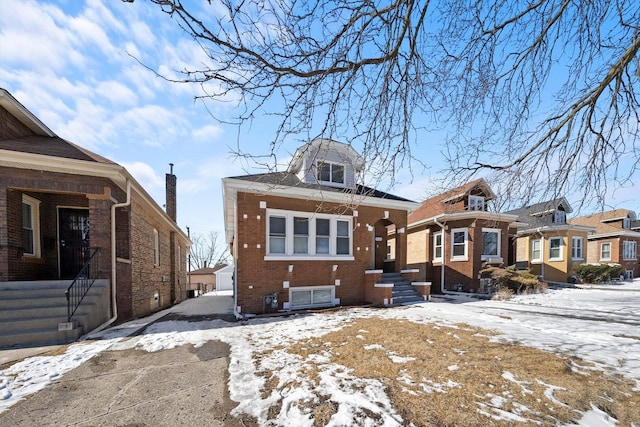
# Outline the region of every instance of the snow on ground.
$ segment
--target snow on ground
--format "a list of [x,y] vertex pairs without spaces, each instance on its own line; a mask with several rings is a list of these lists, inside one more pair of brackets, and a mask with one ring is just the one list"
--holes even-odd
[[[640,279],[629,285],[612,285],[604,289],[559,289],[536,295],[518,296],[509,301],[483,301],[461,296],[438,296],[430,302],[383,310],[353,308],[313,314],[296,314],[286,317],[255,318],[248,321],[229,323],[219,320],[197,322],[175,321],[162,321],[151,324],[142,335],[126,338],[133,327],[138,328],[143,321],[138,320],[134,325],[126,324],[102,333],[102,340],[72,344],[64,355],[28,358],[0,372],[0,414],[22,398],[41,389],[55,379],[102,351],[135,348],[158,351],[186,344],[200,345],[209,340],[222,340],[231,346],[229,373],[230,398],[239,403],[234,412],[251,414],[262,424],[266,423],[268,409],[274,402],[274,397],[260,395],[264,378],[256,372],[255,354],[264,352],[260,365],[261,369],[278,370],[281,384],[299,382],[298,386],[281,390],[282,406],[277,418],[269,423],[309,426],[314,424],[309,414],[304,414],[296,403],[315,395],[325,395],[338,404],[338,411],[331,420],[334,425],[350,424],[364,410],[377,415],[382,425],[399,425],[402,421],[385,394],[383,385],[374,380],[355,378],[346,370],[325,360],[312,361],[321,364],[318,385],[307,384],[301,378],[305,363],[282,349],[299,340],[336,330],[356,319],[366,317],[406,319],[416,322],[464,323],[500,332],[493,339],[514,341],[540,349],[573,355],[636,380],[640,392]],[[615,426],[616,422],[597,409],[585,413],[579,425]],[[202,304],[192,313],[182,307],[174,309],[182,314],[201,314]]]

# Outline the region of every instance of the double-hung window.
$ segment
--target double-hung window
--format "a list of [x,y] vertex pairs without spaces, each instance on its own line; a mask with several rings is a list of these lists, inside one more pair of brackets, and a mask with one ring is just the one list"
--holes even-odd
[[637,245],[636,241],[623,241],[623,259],[626,260],[636,260],[637,258]]
[[337,184],[344,184],[345,180],[345,172],[344,165],[335,163],[323,162],[317,162],[317,180],[321,182]]
[[316,229],[315,240],[316,254],[323,254],[328,255],[330,252],[330,220],[326,218],[316,218],[315,221]]
[[573,237],[572,240],[572,259],[583,259],[583,238],[581,237]]
[[40,257],[40,248],[39,209],[40,201],[26,195],[22,195],[22,247],[24,255],[34,257]]
[[499,257],[501,252],[500,241],[501,229],[482,228],[482,259],[487,259],[493,257]]
[[549,239],[549,261],[560,261],[563,259],[562,254],[562,245],[563,241],[562,237],[554,237]]
[[451,234],[451,242],[452,250],[451,259],[454,261],[464,261],[468,260],[468,232],[467,228],[461,228],[459,229],[452,229]]
[[531,249],[530,254],[531,262],[542,262],[542,240],[540,239],[535,239],[531,240]]
[[294,254],[305,254],[309,253],[309,218],[303,217],[294,217]]
[[286,254],[286,217],[280,216],[269,216],[269,252],[273,254]]
[[554,214],[554,223],[557,224],[565,224],[566,222],[566,215],[565,211],[561,210],[556,210]]
[[433,261],[436,262],[442,262],[443,256],[443,236],[442,232],[438,232],[440,233],[435,233],[433,236],[433,245],[434,249],[433,256]]
[[473,211],[484,211],[484,197],[480,196],[469,195],[468,204],[468,210]]
[[266,254],[267,258],[286,257],[299,257],[303,256],[314,257],[343,257],[352,255],[352,218],[336,215],[297,212],[271,209],[267,212],[268,222],[268,245]]
[[611,243],[609,242],[602,242],[600,248],[600,260],[605,261],[610,261],[611,259]]

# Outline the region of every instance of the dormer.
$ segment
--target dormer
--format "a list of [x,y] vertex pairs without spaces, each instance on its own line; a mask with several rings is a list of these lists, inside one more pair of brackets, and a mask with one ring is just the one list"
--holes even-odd
[[349,188],[355,186],[357,173],[364,167],[364,160],[350,145],[324,138],[318,138],[298,148],[288,168],[289,172],[296,174],[301,181],[308,184],[317,184],[341,188]]
[[487,211],[487,202],[495,199],[495,195],[486,182],[481,178],[466,184],[451,191],[442,201],[442,203],[455,207],[454,210],[461,211]]
[[636,215],[634,211],[623,209],[616,209],[616,210],[605,212],[600,222],[605,223],[628,230],[632,229],[632,223],[636,222]]

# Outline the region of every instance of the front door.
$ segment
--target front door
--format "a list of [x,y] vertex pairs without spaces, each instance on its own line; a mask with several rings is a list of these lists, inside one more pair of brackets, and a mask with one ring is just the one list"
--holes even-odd
[[59,243],[60,265],[60,277],[64,279],[73,278],[79,273],[89,256],[89,211],[86,209],[64,208],[59,208]]

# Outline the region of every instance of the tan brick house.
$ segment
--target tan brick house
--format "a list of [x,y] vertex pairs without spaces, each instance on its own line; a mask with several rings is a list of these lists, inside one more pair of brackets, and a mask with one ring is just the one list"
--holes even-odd
[[[417,203],[355,183],[356,177],[364,165],[363,159],[351,146],[328,139],[315,139],[297,150],[286,172],[240,176],[223,179],[226,239],[234,260],[235,311],[237,315],[283,310],[356,304],[370,302],[374,284],[382,273],[387,253],[388,228],[406,229],[408,211],[417,207]],[[406,238],[403,232],[395,242],[395,261],[392,270],[399,273],[406,267]]]
[[[161,209],[133,177],[120,165],[60,138],[5,90],[0,88],[0,290],[4,302],[0,344],[28,342],[53,341],[66,338],[60,333],[58,338],[46,332],[64,322],[77,333],[85,333],[107,321],[120,321],[143,316],[185,298],[186,272],[186,256],[190,243],[188,237],[176,224],[176,178],[171,171],[167,176],[167,212]],[[95,279],[95,290],[91,290],[69,323],[67,317],[65,291],[70,284],[89,286],[89,279]]]
[[587,258],[587,240],[590,234],[594,231],[593,227],[567,222],[567,215],[573,211],[566,198],[558,198],[507,212],[518,216],[518,222],[526,225],[518,230],[516,243],[517,263],[521,268],[529,270],[546,282],[568,283],[574,281],[574,266],[584,263]]
[[572,224],[592,227],[596,231],[588,237],[586,262],[591,263],[617,263],[622,265],[622,273],[628,280],[640,276],[640,260],[638,250],[640,243],[640,233],[635,212],[625,209],[612,210],[574,218],[568,221]]
[[489,211],[488,207],[495,195],[484,179],[478,179],[423,201],[418,209],[409,215],[407,233],[408,248],[407,263],[409,268],[419,269],[421,278],[433,283],[434,292],[460,291],[465,292],[490,292],[483,285],[479,277],[479,272],[484,266],[491,265],[503,266],[511,263],[513,257],[512,241],[509,228],[515,226],[516,215],[503,214]]

